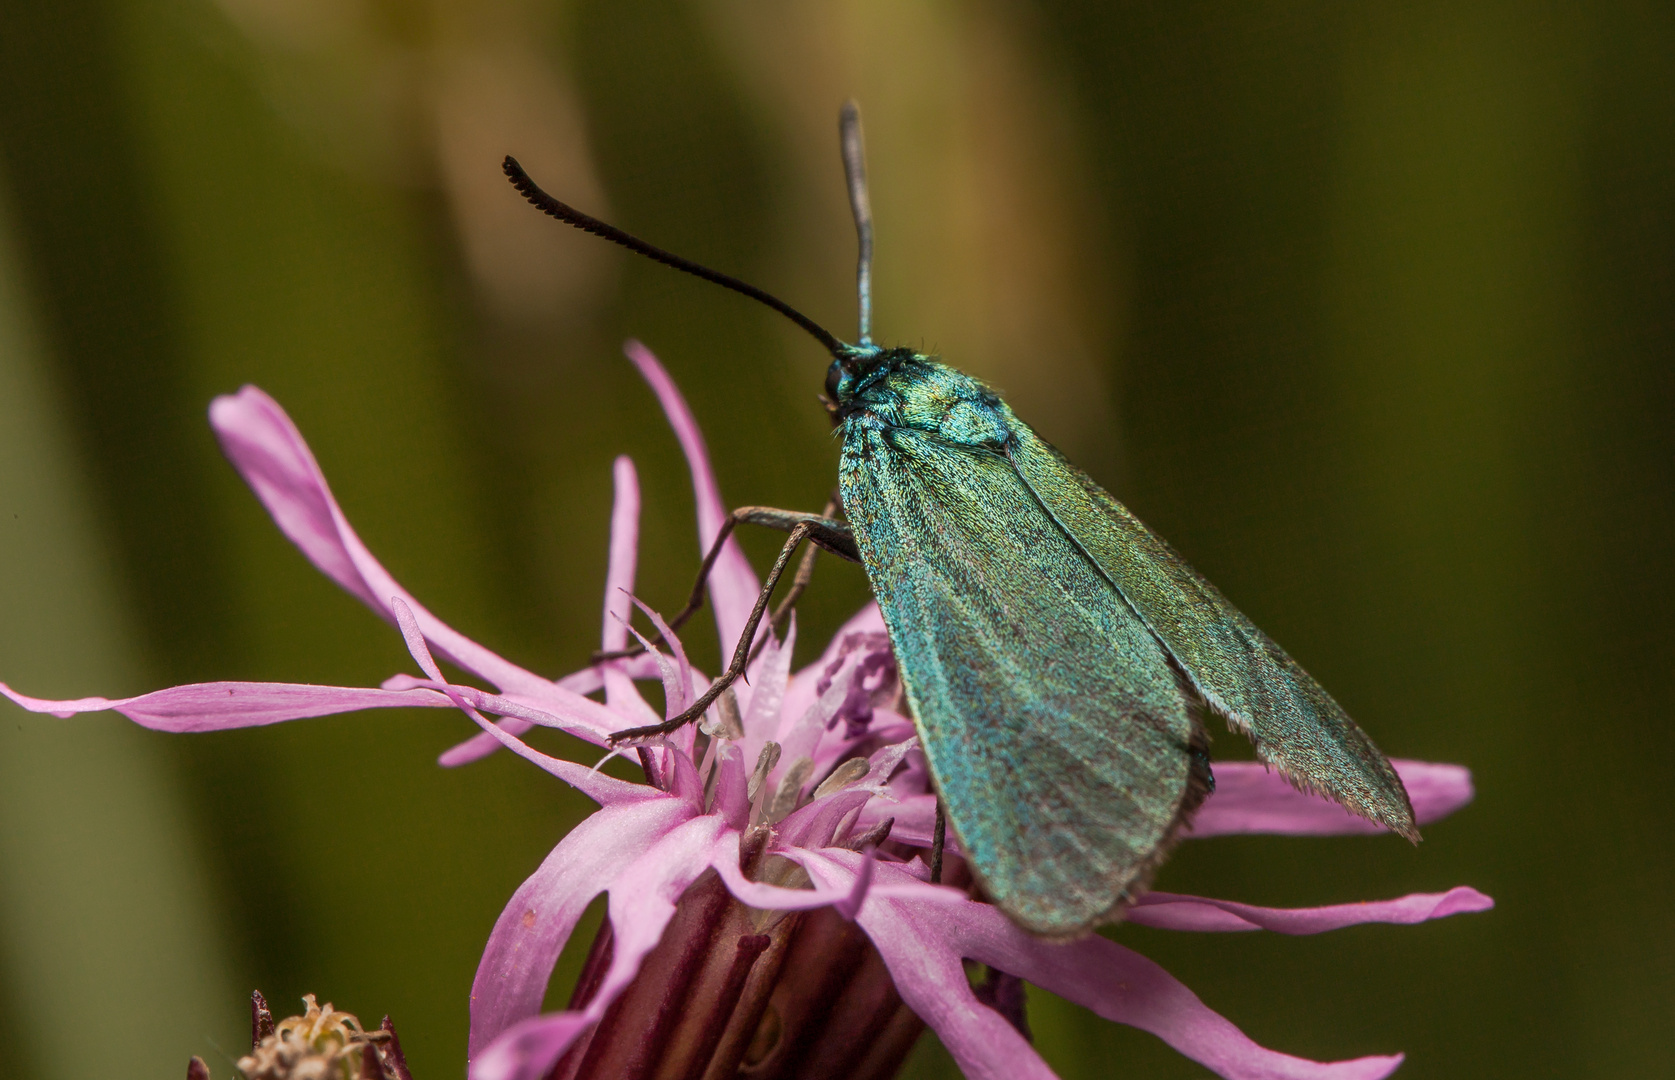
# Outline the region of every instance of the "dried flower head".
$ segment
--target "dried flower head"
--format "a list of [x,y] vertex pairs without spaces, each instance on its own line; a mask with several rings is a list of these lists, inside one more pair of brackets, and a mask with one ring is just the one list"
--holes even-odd
[[[252,1051],[238,1060],[236,1067],[243,1080],[412,1080],[393,1027],[387,1016],[379,1030],[367,1032],[353,1014],[336,1010],[332,1004],[318,1005],[314,994],[304,994],[305,1013],[275,1022],[263,996],[257,991],[252,996]],[[188,1064],[187,1080],[211,1080],[209,1071],[203,1060],[194,1056]]]

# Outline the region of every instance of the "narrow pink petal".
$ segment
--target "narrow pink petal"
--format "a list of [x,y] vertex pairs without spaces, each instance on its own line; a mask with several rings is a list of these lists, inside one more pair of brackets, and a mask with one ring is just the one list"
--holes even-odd
[[[390,600],[390,607],[411,656],[430,679],[436,682],[445,684],[445,679],[431,654],[422,632],[409,605],[399,596],[393,596]],[[445,687],[443,692],[451,694],[451,690]]]
[[[863,831],[888,818],[894,819],[890,838],[912,845],[928,847],[932,841],[936,800],[934,795],[928,793],[909,797],[893,803],[878,799],[871,801],[864,807],[856,825],[856,830]],[[952,833],[947,838],[948,850],[958,850]]]
[[503,689],[533,694],[549,683],[452,629],[415,601],[372,556],[347,522],[303,437],[279,405],[257,387],[245,386],[236,395],[216,397],[210,408],[210,420],[226,454],[283,531],[319,569],[385,619],[393,621],[387,598],[398,595],[411,607],[427,639],[447,660]]
[[609,913],[615,935],[612,961],[588,1010],[597,1016],[632,978],[642,958],[656,945],[681,895],[708,867],[715,840],[725,826],[715,814],[688,818],[624,868],[610,885]]
[[509,900],[490,935],[472,987],[469,1051],[473,1059],[512,1025],[538,1014],[555,962],[587,904],[607,887],[619,868],[633,861],[692,814],[681,800],[658,798],[599,810],[569,832]]
[[624,721],[620,715],[597,702],[556,686],[551,686],[539,696],[525,695],[514,692],[498,695],[483,694],[482,700],[493,703],[485,707],[501,716],[523,718],[512,706],[519,706],[527,710],[534,710],[548,718],[536,722],[559,728],[598,745],[612,731],[620,729]]
[[1127,921],[1156,928],[1209,932],[1268,930],[1291,935],[1308,935],[1366,923],[1409,925],[1458,914],[1490,910],[1494,905],[1492,898],[1463,885],[1445,893],[1411,894],[1398,899],[1297,909],[1265,908],[1228,901],[1154,892],[1141,897],[1128,912]]
[[[571,673],[556,680],[555,685],[576,695],[585,695],[598,691],[603,685],[602,671],[596,666],[590,666]],[[630,667],[634,667],[637,657],[621,661]]]
[[834,903],[833,907],[845,920],[854,921],[859,912],[863,907],[874,879],[877,862],[877,852],[875,847],[869,846],[863,853],[863,859],[850,892],[842,899]]
[[[652,798],[656,793],[651,789],[621,781],[575,763],[552,757],[535,750],[482,715],[477,706],[485,700],[495,698],[470,687],[451,685],[442,680],[441,672],[431,655],[413,613],[398,596],[390,602],[399,627],[414,659],[456,706],[489,734],[516,753],[597,800],[603,805]],[[526,714],[518,718],[543,723],[553,720],[550,716]],[[515,715],[520,707],[510,706]],[[695,809],[698,803],[689,797]]]
[[[637,341],[629,340],[623,349],[656,394],[686,457],[693,481],[701,553],[708,552],[728,512],[721,500],[700,428],[675,384],[651,351]],[[761,585],[735,539],[729,537],[709,576],[709,591],[725,660],[737,643]]]
[[622,663],[607,665],[603,675],[607,707],[624,721],[614,730],[655,725],[665,718],[654,710],[640,693],[634,682],[634,678],[655,678],[667,661],[655,651],[649,651],[635,659],[647,661],[646,665],[631,674]]
[[468,1080],[543,1080],[551,1066],[579,1035],[586,1031],[595,1021],[584,1013],[565,1012],[531,1017],[511,1027],[468,1063]]
[[667,707],[667,718],[672,718],[684,711],[696,698],[693,682],[693,670],[680,639],[660,614],[637,598],[632,598],[632,602],[644,612],[672,651],[677,670],[673,685],[666,685]]
[[[664,690],[665,702],[665,715],[660,719],[668,719],[678,714],[675,706],[682,696],[680,686],[680,673],[673,660],[665,653],[653,646],[651,640],[630,625],[627,629],[645,651],[645,655],[651,656],[656,663]],[[607,679],[608,687],[611,682]]]
[[640,507],[640,491],[635,468],[629,456],[618,456],[613,465],[614,493],[601,646],[604,651],[621,650],[627,643],[626,625],[631,615],[630,598],[635,586]]
[[[640,492],[635,468],[629,456],[619,456],[613,464],[614,496],[605,594],[601,649],[608,651],[621,649],[627,641],[626,622],[630,614],[630,597],[635,582],[640,504]],[[445,752],[438,759],[443,767],[454,767],[478,760],[500,749],[500,743],[484,731]],[[592,693],[603,685],[603,677],[597,665],[573,673],[558,681],[559,688],[577,695]],[[530,727],[522,721],[505,721],[501,726],[513,735],[523,735]],[[625,726],[619,720],[598,730],[607,733]],[[634,660],[617,662],[634,666]]]
[[[856,918],[880,953],[904,1002],[935,1031],[968,1080],[1054,1080],[1054,1074],[1008,1020],[976,999],[966,975],[960,949],[949,939],[944,918],[980,906],[962,897],[951,903],[930,904],[903,899],[887,900],[875,892]],[[824,861],[804,861],[818,884],[833,888],[851,884],[860,871],[861,856],[826,850]],[[874,872],[879,883],[929,888],[898,865],[878,864]]]
[[603,806],[608,806],[663,797],[664,793],[651,786],[620,780],[580,764],[541,753],[479,714],[471,712],[471,716],[488,735],[519,756],[567,783]]
[[553,1014],[523,1021],[489,1044],[469,1067],[470,1080],[540,1080],[576,1035],[598,1021],[638,971],[645,956],[656,945],[673,914],[681,894],[707,869],[721,821],[712,814],[676,824],[636,857],[608,883],[608,913],[613,931],[612,960],[585,1011]]
[[784,699],[783,715],[794,718],[802,715],[817,701],[816,687],[823,674],[837,656],[845,639],[854,634],[883,633],[886,629],[881,612],[876,603],[870,601],[835,633],[822,655],[817,661],[798,671],[792,678]]
[[916,735],[910,735],[901,741],[885,745],[873,753],[868,759],[869,771],[859,786],[888,801],[896,801],[889,785],[908,753],[918,748],[919,744]]
[[845,819],[865,805],[871,794],[866,789],[848,788],[830,794],[806,804],[789,815],[776,826],[776,836],[781,845],[818,848],[834,843],[836,829]]
[[711,862],[734,897],[749,906],[770,910],[807,910],[830,905],[850,919],[872,899],[902,900],[922,905],[960,904],[969,901],[964,891],[920,881],[908,874],[894,876],[882,885],[874,882],[872,873],[831,861],[827,852],[776,845],[773,851],[808,868],[817,885],[811,889],[794,889],[751,881],[739,870],[738,834],[730,831],[719,835]]
[[858,670],[855,665],[847,664],[838,671],[825,692],[800,711],[795,711],[789,693],[781,717],[779,729],[773,739],[782,746],[782,756],[774,774],[776,779],[793,762],[804,755],[813,758],[820,746],[828,737],[826,724],[846,698],[852,681]]
[[703,811],[704,785],[688,752],[679,748],[668,748],[666,752],[669,765],[670,780],[669,793],[676,797],[685,799],[698,814]]
[[835,905],[849,897],[851,890],[840,888],[796,889],[750,881],[739,869],[739,834],[730,830],[718,836],[710,862],[734,897],[747,905],[758,909],[800,911]]
[[510,719],[502,726],[519,735],[533,724],[558,728],[601,746],[610,733],[627,725],[625,717],[607,706],[554,684],[549,684],[537,694],[510,693],[494,694],[472,687],[400,674],[384,680],[383,689],[402,690],[417,686],[426,686],[445,693],[451,688],[469,692],[479,707]]
[[719,740],[716,768],[716,778],[713,811],[720,816],[730,829],[741,830],[747,825],[750,808],[747,791],[747,776],[744,756],[737,744],[727,740]]
[[516,694],[502,695],[489,693],[475,687],[398,674],[384,681],[383,688],[387,690],[430,689],[445,694],[459,694],[474,707],[503,718],[498,725],[510,733],[519,734],[534,726],[556,728],[598,744],[602,743],[606,735],[622,726],[622,718],[599,703],[554,687],[538,701]]
[[[925,790],[924,773],[911,767],[913,761],[923,762],[916,736],[908,727],[903,740],[887,745],[872,755],[871,770],[863,786],[877,797],[867,803],[856,822],[855,830],[859,832],[875,826],[887,818],[893,819],[891,839],[912,845],[928,847],[933,839],[936,797]],[[957,853],[960,849],[956,838],[951,835],[946,838],[947,850]],[[910,768],[898,771],[904,759],[910,761]]]
[[[1066,943],[1049,943],[1019,930],[990,905],[970,901],[932,906],[903,901],[886,901],[875,896],[861,912],[858,920],[882,955],[903,998],[937,1033],[969,1077],[1027,1076],[1039,1061],[1020,1039],[1010,1042],[996,1026],[1011,1027],[970,998],[960,962],[962,957],[989,964],[1086,1007],[1105,1018],[1153,1032],[1183,1054],[1230,1080],[1380,1080],[1400,1066],[1401,1056],[1371,1057],[1333,1063],[1318,1063],[1261,1048],[1154,963],[1104,938],[1093,936]],[[881,885],[899,879],[917,880],[900,865],[880,863],[875,870]],[[860,855],[830,849],[819,854],[858,873]],[[972,1014],[987,1011],[994,1020]]]
[[[1215,764],[1216,791],[1199,810],[1187,835],[1198,837],[1238,834],[1325,835],[1384,833],[1383,827],[1351,813],[1326,798],[1296,790],[1284,777],[1257,762],[1228,762]],[[1447,816],[1470,802],[1474,794],[1469,770],[1459,765],[1395,760],[1391,761],[1409,793],[1418,823],[1427,824]]]
[[[1396,1070],[1403,1060],[1401,1055],[1374,1056],[1329,1063],[1315,1062],[1260,1047],[1151,960],[1102,938],[1094,937],[1080,942],[1040,949],[1035,957],[1020,956],[1018,948],[1001,946],[993,959],[976,947],[970,954],[1085,1006],[1104,1018],[1152,1032],[1183,1054],[1230,1080],[1381,1080]],[[997,957],[1004,956],[1015,965],[1009,968]]]
[[[449,749],[439,756],[438,764],[444,767],[456,767],[478,760],[500,749],[500,743],[486,733],[480,733]],[[584,695],[598,690],[602,684],[602,675],[595,667],[581,669],[559,680],[556,685],[561,689],[577,695]],[[508,720],[500,725],[515,735],[522,735],[533,726],[525,722]]]
[[324,716],[372,708],[413,707],[454,707],[445,696],[428,689],[397,691],[302,684],[245,682],[216,682],[177,686],[122,700],[93,697],[65,700],[37,699],[17,692],[0,682],[0,692],[25,709],[65,717],[84,712],[115,710],[145,728],[174,733],[205,732],[259,726],[303,718]]
[[777,731],[790,676],[790,666],[795,647],[797,624],[794,610],[784,640],[770,639],[750,675],[752,685],[747,706],[743,708],[742,720],[744,735],[742,746],[747,756],[753,761],[764,745]]
[[[690,697],[692,670],[682,654],[679,665],[653,646],[648,638],[630,625],[627,630],[645,650],[644,655],[655,661],[665,692],[665,715],[659,716],[652,711],[630,679],[615,665],[608,666],[604,672],[608,706],[628,721],[615,730],[655,725],[679,714]],[[689,724],[664,736],[658,747],[651,750],[652,754],[683,753],[690,757],[695,744],[697,725]]]
[[[447,768],[458,767],[477,761],[500,749],[502,744],[485,730],[443,752],[438,758],[438,765]],[[525,721],[505,720],[499,726],[505,731],[515,736],[521,736],[535,726]]]

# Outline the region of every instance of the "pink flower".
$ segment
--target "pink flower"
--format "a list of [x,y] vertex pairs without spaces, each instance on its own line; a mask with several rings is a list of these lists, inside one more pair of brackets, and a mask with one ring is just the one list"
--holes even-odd
[[[472,1080],[540,1080],[563,1058],[565,1074],[606,1075],[604,1058],[688,1051],[702,1055],[755,1038],[761,1051],[770,993],[809,973],[783,960],[797,917],[839,941],[847,919],[863,934],[845,948],[871,947],[888,973],[850,979],[877,1000],[868,1037],[845,1048],[856,1055],[892,1039],[903,1056],[922,1022],[933,1028],[969,1078],[1051,1077],[1022,1032],[1018,978],[1157,1036],[1225,1078],[1371,1078],[1392,1073],[1401,1055],[1319,1064],[1259,1047],[1149,960],[1101,936],[1060,944],[1031,937],[963,889],[931,884],[921,851],[929,845],[935,806],[910,720],[897,710],[893,664],[877,607],[870,605],[844,627],[813,666],[790,672],[795,623],[782,641],[769,637],[731,704],[639,756],[646,782],[634,783],[537,751],[520,737],[533,726],[556,727],[604,747],[611,732],[658,721],[635,680],[660,679],[671,717],[708,685],[670,632],[669,650],[593,665],[555,681],[525,670],[448,627],[402,589],[364,547],[342,514],[302,437],[276,403],[252,386],[212,403],[211,420],[227,454],[283,530],[318,568],[400,630],[422,675],[395,675],[378,688],[225,682],[174,687],[133,698],[45,701],[0,688],[24,708],[61,715],[112,708],[144,726],[173,732],[219,730],[377,707],[459,708],[482,730],[440,759],[456,766],[506,747],[593,798],[601,808],[565,837],[511,899],[490,936],[473,986],[470,1043]],[[1176,930],[1314,933],[1365,922],[1410,923],[1493,906],[1489,898],[1466,887],[1378,902],[1288,911],[1158,892],[1140,898],[1128,921]],[[1216,765],[1217,790],[1195,818],[1191,837],[1253,832],[1307,835],[1373,832],[1375,827],[1247,762]],[[640,494],[632,462],[618,458],[602,647],[615,651],[629,640]],[[687,456],[696,490],[700,547],[714,538],[725,515],[698,428],[671,380],[646,349],[631,343],[627,352],[659,397]],[[554,963],[590,900],[608,894],[608,919],[569,1011],[540,1014]],[[755,573],[731,540],[711,574],[709,595],[724,646],[736,640],[759,587]],[[1421,822],[1436,820],[1471,800],[1470,776],[1459,766],[1396,762]],[[496,688],[491,691],[446,680],[437,656]],[[991,981],[974,989],[965,962],[989,965]],[[641,1042],[623,1034],[631,1011]]]

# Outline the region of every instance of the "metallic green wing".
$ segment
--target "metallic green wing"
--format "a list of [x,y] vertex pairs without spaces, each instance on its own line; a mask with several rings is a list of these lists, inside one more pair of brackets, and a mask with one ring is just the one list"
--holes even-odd
[[841,477],[845,510],[892,638],[901,676],[934,776],[969,863],[992,899],[1019,924],[1037,933],[1069,937],[1099,923],[1141,890],[1183,816],[1202,798],[1208,775],[1187,689],[1157,640],[1096,566],[1044,512],[1006,456],[909,428],[856,421],[846,434]]
[[1106,574],[1155,633],[1213,709],[1251,738],[1259,755],[1300,786],[1324,795],[1416,842],[1419,836],[1405,789],[1385,756],[1312,677],[1125,507],[1007,411],[1013,436],[1007,451],[1023,481],[1080,548]]

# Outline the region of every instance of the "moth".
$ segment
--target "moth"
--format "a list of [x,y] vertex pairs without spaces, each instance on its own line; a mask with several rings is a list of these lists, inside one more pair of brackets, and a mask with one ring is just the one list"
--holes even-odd
[[845,343],[789,305],[752,285],[676,256],[570,207],[542,191],[510,156],[503,170],[527,201],[562,221],[762,302],[807,330],[830,354],[824,400],[841,433],[841,516],[750,507],[734,512],[709,554],[683,619],[701,603],[704,578],[734,524],[749,522],[788,532],[727,670],[685,712],[663,724],[617,733],[619,745],[655,739],[699,718],[744,671],[771,598],[794,553],[805,541],[863,565],[887,626],[905,696],[939,795],[937,865],[944,812],[979,887],[1013,921],[1035,934],[1070,938],[1117,917],[1138,894],[1214,783],[1200,714],[1214,712],[1252,740],[1258,756],[1296,783],[1415,842],[1419,838],[1407,792],[1386,757],[1321,686],[1154,532],[1015,415],[995,391],[935,358],[873,343],[870,335],[872,224],[858,111],[852,102],[840,114],[840,140],[860,249],[857,278],[861,314],[858,344]]

